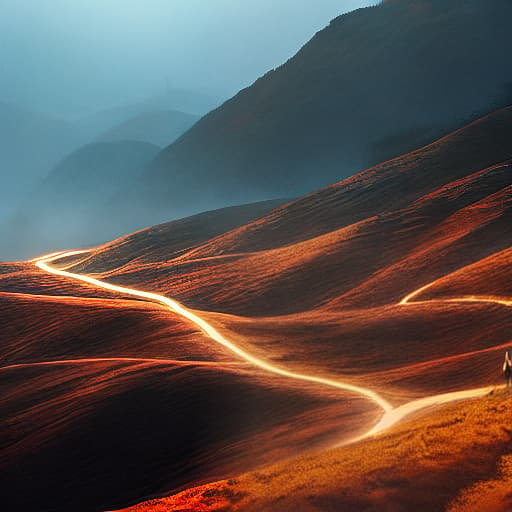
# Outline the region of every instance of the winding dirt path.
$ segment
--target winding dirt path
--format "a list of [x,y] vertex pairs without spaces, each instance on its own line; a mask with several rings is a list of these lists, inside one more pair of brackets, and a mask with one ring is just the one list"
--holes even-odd
[[162,304],[172,311],[192,322],[213,340],[223,346],[243,360],[265,371],[296,380],[310,382],[355,393],[363,396],[372,401],[386,412],[393,410],[392,405],[373,390],[341,381],[291,371],[272,364],[245,351],[227,339],[196,312],[188,309],[176,301],[155,293],[147,292],[123,286],[116,285],[102,281],[86,275],[77,274],[55,268],[50,265],[52,262],[69,257],[82,254],[89,251],[70,251],[44,256],[35,260],[36,266],[45,271],[52,274],[88,283],[107,290],[141,298]]
[[[358,394],[371,401],[384,411],[380,421],[367,432],[341,444],[348,444],[381,433],[413,413],[429,407],[466,399],[482,397],[494,390],[497,386],[492,386],[436,395],[417,399],[397,407],[394,407],[374,390],[337,380],[291,371],[275,365],[253,355],[239,347],[225,337],[195,311],[190,310],[174,300],[158,294],[112,284],[84,275],[74,273],[53,267],[51,263],[66,258],[90,252],[89,250],[59,252],[37,258],[33,261],[38,268],[51,274],[88,283],[99,288],[141,298],[164,305],[168,309],[192,322],[214,341],[223,346],[244,361],[270,373],[297,380],[309,382]],[[401,306],[419,305],[433,302],[442,303],[456,303],[473,302],[493,303],[512,308],[512,299],[489,296],[466,296],[458,298],[423,300],[414,300],[442,279],[438,279],[409,294],[400,301]],[[13,365],[4,369],[22,366],[76,363],[91,361],[92,359],[60,361]],[[143,359],[104,358],[108,361],[124,360],[166,363],[165,360]],[[102,361],[102,357],[93,361]]]

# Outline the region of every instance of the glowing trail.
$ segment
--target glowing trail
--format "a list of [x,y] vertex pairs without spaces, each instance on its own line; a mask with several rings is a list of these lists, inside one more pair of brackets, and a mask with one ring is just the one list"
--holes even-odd
[[[441,394],[433,396],[421,398],[402,405],[395,408],[375,391],[341,381],[294,372],[274,365],[249,353],[235,345],[227,339],[205,320],[196,313],[186,308],[176,301],[155,293],[142,291],[101,281],[92,277],[54,268],[49,264],[57,260],[90,252],[88,249],[78,251],[58,252],[31,260],[41,269],[52,274],[88,283],[100,288],[153,301],[162,304],[172,311],[191,321],[213,340],[220,344],[247,362],[266,371],[285,377],[318,384],[359,394],[369,399],[383,409],[384,413],[380,420],[374,427],[364,434],[347,442],[354,442],[382,432],[401,421],[405,417],[425,408],[461,400],[482,397],[495,390],[495,386]],[[488,296],[467,296],[456,298],[444,299],[414,300],[419,295],[439,282],[442,278],[426,285],[410,293],[398,303],[403,306],[426,304],[434,302],[453,303],[494,303],[508,307],[512,307],[512,300],[507,298]],[[65,364],[66,360],[53,362],[31,364]],[[154,360],[162,363],[166,360]]]
[[442,299],[444,298],[439,298],[424,300],[418,300],[414,301],[414,299],[443,280],[446,276],[445,276],[432,282],[412,292],[402,299],[399,304],[403,306],[417,304],[423,304],[435,302],[440,303],[493,303],[509,307],[512,307],[512,300],[507,298],[490,296],[467,296],[450,298]]
[[[402,405],[386,412],[381,419],[370,431],[355,440],[360,440],[366,438],[384,431],[396,424],[404,418],[418,411],[427,407],[444,404],[460,400],[483,397],[498,388],[495,386],[487,387],[448,393],[421,398]],[[404,306],[438,303],[494,303],[508,307],[512,307],[512,300],[507,298],[488,296],[467,296],[444,299],[413,300],[427,290],[434,286],[447,276],[444,276],[410,293],[400,301],[399,305]]]
[[396,424],[405,417],[411,414],[427,407],[444,404],[460,400],[483,397],[497,388],[494,386],[442,394],[418,399],[402,405],[392,410],[385,413],[377,425],[362,437],[368,437],[381,432]]
[[88,283],[98,287],[123,294],[142,298],[162,304],[174,312],[191,321],[212,339],[226,348],[247,362],[266,371],[292,379],[319,384],[362,395],[375,403],[386,412],[393,410],[393,406],[377,393],[369,389],[332,379],[309,375],[290,371],[267,362],[243,350],[228,340],[211,325],[197,314],[186,308],[176,301],[155,293],[146,292],[122,286],[107,283],[86,275],[77,274],[52,267],[50,263],[60,259],[90,252],[86,250],[63,252],[41,257],[35,260],[36,266],[45,271],[52,274]]

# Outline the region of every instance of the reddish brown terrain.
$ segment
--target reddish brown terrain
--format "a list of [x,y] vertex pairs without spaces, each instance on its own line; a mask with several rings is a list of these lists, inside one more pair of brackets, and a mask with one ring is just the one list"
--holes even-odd
[[[3,427],[0,438],[0,463],[2,474],[2,505],[8,510],[100,510],[128,504],[145,496],[158,495],[239,472],[311,449],[330,445],[334,440],[360,432],[361,424],[374,423],[379,410],[359,396],[265,375],[213,342],[194,325],[158,305],[43,272],[33,262],[0,264],[0,341],[2,348],[0,375]],[[244,219],[244,209],[227,209],[171,224],[182,228],[177,244],[187,244]],[[174,231],[167,225],[149,230],[156,239]],[[29,481],[31,492],[25,492]]]
[[[208,319],[253,354],[298,369],[344,378],[375,387],[396,400],[495,382],[499,377],[499,358],[512,337],[509,308],[491,302],[421,302],[429,298],[461,295],[508,296],[512,215],[512,170],[507,161],[511,159],[512,107],[494,113],[426,147],[363,172],[347,180],[276,209],[261,218],[185,251],[171,247],[165,259],[155,262],[152,246],[139,245],[132,262],[121,259],[124,238],[94,251],[74,268],[112,282],[160,292],[208,313]],[[399,304],[407,295],[434,281],[435,285],[405,304]],[[472,290],[475,274],[480,275],[480,283]]]
[[[265,371],[216,342],[193,323],[160,305],[45,272],[31,262],[0,265],[0,338],[3,350],[0,375],[7,430],[2,433],[0,464],[6,476],[7,510],[95,511],[110,510],[203,484],[208,485],[162,501],[152,501],[134,510],[265,510],[269,511],[380,510],[465,510],[482,484],[487,492],[510,473],[497,468],[511,453],[508,397],[499,393],[489,398],[433,410],[378,437],[335,450],[331,447],[371,429],[383,411],[362,395]],[[55,262],[56,267],[136,289],[160,293],[194,309],[226,338],[252,356],[288,371],[341,381],[376,391],[394,407],[420,397],[499,384],[502,355],[512,341],[510,271],[512,260],[512,112],[512,108],[496,112],[424,148],[385,163],[250,220],[233,211],[214,212],[137,232],[70,259]],[[426,495],[436,497],[428,509]]]
[[[5,348],[1,371],[3,425],[1,454],[3,505],[9,510],[93,510],[129,503],[142,496],[164,493],[197,482],[213,479],[294,454],[306,447],[321,446],[360,426],[353,413],[358,410],[370,423],[376,415],[367,401],[346,395],[342,408],[339,403],[340,393],[276,379],[272,380],[232,357],[187,323],[165,312],[159,306],[133,300],[84,298],[2,293],[0,297],[2,316],[1,342]],[[23,492],[30,481],[31,493]]]

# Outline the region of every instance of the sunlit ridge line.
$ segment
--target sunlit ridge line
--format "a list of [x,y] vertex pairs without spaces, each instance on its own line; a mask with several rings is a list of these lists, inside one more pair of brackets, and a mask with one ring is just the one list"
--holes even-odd
[[246,361],[266,371],[292,379],[320,384],[362,395],[379,405],[386,413],[393,410],[393,406],[377,393],[369,389],[332,379],[302,374],[284,369],[267,362],[247,352],[228,340],[206,321],[174,300],[155,293],[142,291],[101,281],[90,276],[72,273],[65,270],[61,270],[51,267],[49,263],[60,259],[90,252],[89,250],[61,252],[38,258],[34,260],[37,267],[49,273],[88,283],[101,288],[120,293],[144,298],[163,304],[176,313],[191,321],[212,339]]
[[153,358],[119,357],[96,357],[94,358],[84,358],[64,359],[44,361],[17,363],[0,367],[0,371],[21,368],[36,367],[38,366],[69,365],[110,362],[147,363],[167,365],[200,366],[231,366],[243,364],[242,363],[227,361],[218,361],[177,360]]
[[[28,261],[32,263],[36,263],[41,260],[44,259],[49,261],[53,258],[58,256],[64,253],[66,251],[58,251],[51,253],[44,256],[39,256]],[[81,252],[76,252],[78,253],[82,253],[87,251],[79,251]]]

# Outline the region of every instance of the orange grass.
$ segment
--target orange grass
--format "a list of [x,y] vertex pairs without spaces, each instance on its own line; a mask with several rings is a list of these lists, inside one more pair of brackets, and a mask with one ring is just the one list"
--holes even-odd
[[[213,511],[275,512],[376,511],[441,511],[449,507],[450,512],[472,512],[478,510],[506,512],[510,503],[510,461],[512,454],[512,398],[510,394],[500,392],[486,398],[442,408],[407,422],[376,438],[345,447],[277,464],[227,480],[186,491],[175,496],[142,504],[125,510],[132,512],[173,512],[190,510]],[[475,508],[481,498],[480,504],[491,508]]]

